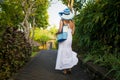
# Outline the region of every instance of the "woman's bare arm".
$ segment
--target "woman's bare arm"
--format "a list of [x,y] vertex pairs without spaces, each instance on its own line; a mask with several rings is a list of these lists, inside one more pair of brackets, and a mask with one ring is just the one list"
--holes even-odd
[[70,23],[72,30],[72,34],[74,34],[75,30],[75,25],[73,21],[70,21]]
[[62,32],[63,23],[61,19],[60,22],[60,23],[58,32]]

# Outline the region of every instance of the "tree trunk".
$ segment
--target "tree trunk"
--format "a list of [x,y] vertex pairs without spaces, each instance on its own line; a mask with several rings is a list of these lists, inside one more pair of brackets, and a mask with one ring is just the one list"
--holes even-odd
[[30,23],[26,20],[21,23],[21,24],[24,30],[22,31],[25,33],[25,37],[28,41],[29,39],[30,27]]
[[[25,16],[21,24],[24,30],[23,30],[25,34],[25,38],[30,42],[30,37],[29,39],[30,35],[29,37],[30,33],[30,24],[28,20],[29,20],[30,16],[34,11],[33,12],[33,7],[35,3],[35,1],[30,3],[29,3],[25,0],[22,1],[22,0],[21,1],[21,5],[24,12]],[[28,7],[28,5],[29,5],[29,6]]]
[[68,6],[71,10],[71,12],[73,7],[74,1],[74,0],[68,0]]
[[32,32],[31,43],[33,47],[33,42],[35,30],[35,18],[33,19],[32,28]]

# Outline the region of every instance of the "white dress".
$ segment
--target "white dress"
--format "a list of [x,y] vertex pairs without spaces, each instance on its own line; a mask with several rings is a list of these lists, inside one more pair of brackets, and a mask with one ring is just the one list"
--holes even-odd
[[74,66],[78,63],[77,53],[73,52],[75,51],[72,51],[71,45],[72,47],[72,33],[70,32],[72,32],[71,28],[68,27],[68,31],[67,29],[68,35],[67,40],[64,41],[59,43],[57,56],[55,69],[58,70],[68,69],[73,67]]

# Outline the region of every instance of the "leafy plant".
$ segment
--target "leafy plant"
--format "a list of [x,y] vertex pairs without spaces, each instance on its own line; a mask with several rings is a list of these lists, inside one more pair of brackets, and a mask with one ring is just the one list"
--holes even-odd
[[[80,8],[80,14],[78,14],[75,18],[76,28],[76,32],[73,41],[74,50],[78,51],[79,53],[83,50],[84,51],[84,55],[88,57],[85,58],[86,61],[92,60],[94,63],[99,65],[100,66],[104,67],[109,70],[108,74],[112,74],[114,79],[119,80],[119,74],[120,68],[119,70],[120,65],[119,62],[120,54],[120,49],[118,44],[120,43],[120,19],[119,21],[120,15],[120,1],[118,0],[93,0],[95,1],[90,1],[87,3],[85,5],[81,10]],[[76,44],[77,42],[77,46]]]
[[94,57],[90,54],[86,55],[86,56],[83,61],[85,63],[91,61],[93,58]]
[[15,73],[30,59],[31,51],[31,47],[29,43],[25,38],[24,33],[20,32],[22,31],[17,31],[17,28],[9,27],[5,30],[5,31],[2,36],[2,41],[0,43],[0,80],[7,80]]

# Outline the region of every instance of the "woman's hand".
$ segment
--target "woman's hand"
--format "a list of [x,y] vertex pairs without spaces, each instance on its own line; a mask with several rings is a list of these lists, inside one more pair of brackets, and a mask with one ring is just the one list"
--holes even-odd
[[56,35],[60,34],[62,32],[57,32]]

